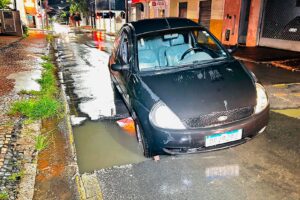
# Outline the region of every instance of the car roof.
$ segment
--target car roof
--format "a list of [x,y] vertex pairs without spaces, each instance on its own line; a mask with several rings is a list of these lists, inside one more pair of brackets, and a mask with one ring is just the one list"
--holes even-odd
[[126,24],[134,28],[135,34],[138,36],[154,32],[158,32],[163,31],[177,29],[196,28],[202,27],[200,25],[193,21],[185,18],[168,17],[170,18],[166,18],[146,19],[137,21]]

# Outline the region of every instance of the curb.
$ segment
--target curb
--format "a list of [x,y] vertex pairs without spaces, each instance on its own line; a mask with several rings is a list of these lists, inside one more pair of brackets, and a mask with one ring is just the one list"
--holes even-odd
[[[240,56],[234,56],[235,59],[236,57],[236,59],[248,62],[260,64],[269,64],[275,67],[280,68],[294,72],[300,72],[300,70],[296,68],[289,66],[279,63],[278,62],[280,61],[256,61],[251,59],[239,57]],[[284,61],[286,61],[285,59]]]
[[[61,90],[60,95],[63,102],[65,118],[67,126],[68,141],[70,146],[72,157],[74,160],[72,161],[76,162],[76,152],[74,140],[73,135],[72,127],[70,117],[70,109],[68,104],[66,95],[62,83],[60,87]],[[82,200],[86,199],[86,193],[79,173],[79,169],[77,163],[74,164],[76,172],[73,178],[75,178],[76,185],[80,200]]]
[[[68,140],[69,144],[71,148],[71,155],[74,159],[74,164],[76,171],[75,175],[74,175],[73,179],[75,179],[76,185],[80,200],[93,199],[102,200],[102,195],[101,188],[96,186],[95,178],[93,177],[86,177],[86,175],[85,174],[81,175],[79,174],[79,170],[78,166],[76,162],[76,151],[73,134],[71,122],[70,117],[70,110],[65,91],[62,84],[61,84],[60,88],[61,90],[60,95],[62,99],[65,112],[65,118],[67,126]],[[92,180],[94,187],[90,188],[89,182],[91,182]]]
[[300,69],[295,68],[290,66],[285,65],[277,61],[271,61],[271,64],[276,67],[281,68],[294,72],[300,72]]

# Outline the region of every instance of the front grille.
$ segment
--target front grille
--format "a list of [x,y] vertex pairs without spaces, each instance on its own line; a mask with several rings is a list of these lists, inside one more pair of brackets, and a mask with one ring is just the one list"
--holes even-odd
[[[205,115],[201,115],[197,117],[186,120],[185,123],[189,128],[200,128],[220,125],[233,122],[238,120],[246,118],[252,115],[254,111],[254,108],[252,107],[243,107],[245,108],[241,108],[227,111],[218,112],[214,112],[210,114]],[[222,116],[226,116],[227,118],[226,120],[222,121],[218,121],[218,118]]]

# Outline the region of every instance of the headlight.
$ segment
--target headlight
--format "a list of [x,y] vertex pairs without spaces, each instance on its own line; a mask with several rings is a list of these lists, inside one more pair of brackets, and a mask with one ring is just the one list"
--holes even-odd
[[186,129],[182,122],[180,120],[173,111],[168,108],[162,101],[160,101],[154,105],[150,112],[149,117],[151,123],[157,127],[167,129]]
[[256,89],[257,97],[255,109],[255,114],[256,114],[262,111],[267,107],[268,103],[268,98],[264,88],[261,84],[257,83],[256,84]]

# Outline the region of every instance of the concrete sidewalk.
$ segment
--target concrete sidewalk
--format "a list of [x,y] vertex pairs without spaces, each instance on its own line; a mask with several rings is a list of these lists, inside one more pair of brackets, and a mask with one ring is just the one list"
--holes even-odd
[[290,51],[271,48],[265,47],[245,47],[241,46],[239,47],[238,47],[237,51],[233,53],[233,56],[241,60],[259,63],[264,63],[273,65],[273,66],[282,68],[287,70],[296,71],[300,71],[300,52]]
[[9,46],[10,45],[14,44],[14,43],[18,42],[24,38],[22,37],[14,36],[0,35],[0,50]]
[[[35,156],[33,155],[35,142],[34,137],[39,134],[39,121],[30,125],[25,125],[22,117],[9,115],[10,108],[12,103],[23,98],[28,98],[28,95],[21,95],[19,92],[24,89],[25,90],[35,89],[30,86],[38,85],[35,81],[41,73],[41,69],[40,64],[42,61],[40,57],[47,52],[47,42],[43,33],[39,32],[33,32],[26,38],[7,36],[0,36],[0,95],[0,194],[7,194],[10,199],[16,199],[21,197],[20,190],[20,179],[22,175],[21,182],[31,176],[34,182],[35,173],[34,169],[35,164],[34,162]],[[23,199],[30,199],[33,194],[33,189],[34,185],[29,180],[24,186],[23,191],[27,192]],[[32,169],[29,173],[28,169]]]

